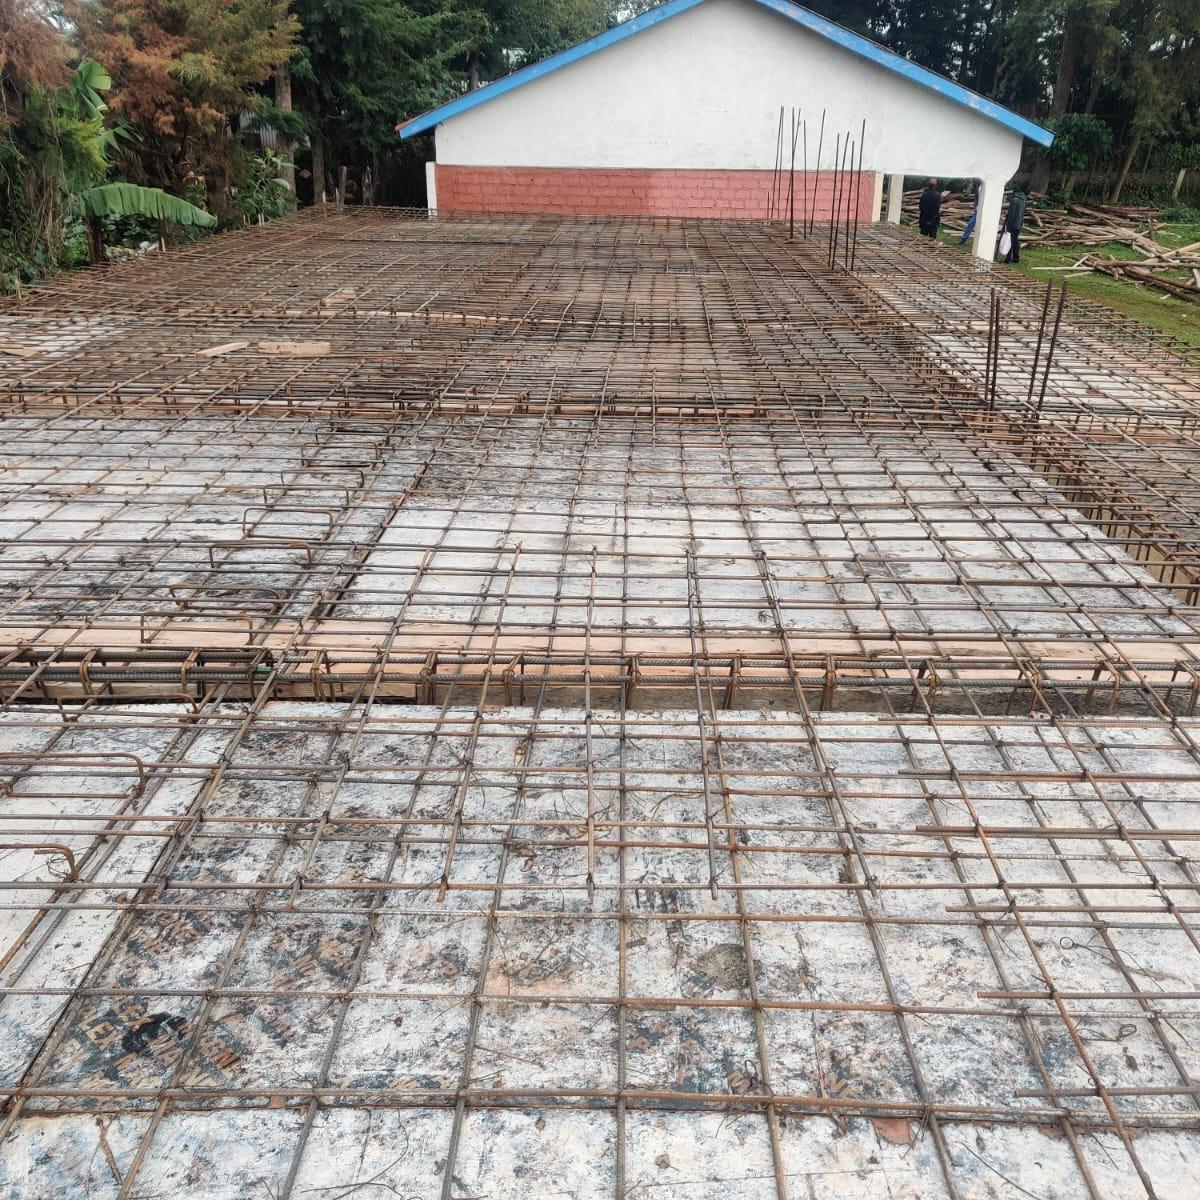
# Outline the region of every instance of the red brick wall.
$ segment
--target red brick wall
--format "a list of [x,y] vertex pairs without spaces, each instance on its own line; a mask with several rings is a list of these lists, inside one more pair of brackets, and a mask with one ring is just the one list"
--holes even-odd
[[[635,215],[764,219],[775,176],[772,171],[726,170],[586,169],[436,165],[437,208],[442,211],[563,213],[595,215]],[[832,172],[796,173],[795,219],[803,217],[805,196],[820,220],[828,219],[834,210],[836,177]],[[863,172],[857,197],[860,220],[873,220],[874,173]],[[848,173],[842,180],[842,213],[854,203],[854,176]],[[787,175],[783,179],[785,213]]]

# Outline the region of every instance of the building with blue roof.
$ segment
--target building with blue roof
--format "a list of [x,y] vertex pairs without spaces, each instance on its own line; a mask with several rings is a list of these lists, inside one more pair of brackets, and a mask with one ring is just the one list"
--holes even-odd
[[[1018,168],[1024,140],[1048,147],[1052,133],[998,104],[788,0],[670,0],[577,46],[457,98],[400,126],[401,138],[433,132],[436,160],[427,167],[430,210],[579,213],[744,219],[782,216],[784,208],[822,220],[848,210],[869,221],[881,216],[885,178],[889,180],[887,219],[898,220],[904,174],[978,180],[981,189],[975,248],[980,257],[992,257],[1005,183]],[[780,178],[792,169],[792,111],[796,112],[795,184],[789,195]]]

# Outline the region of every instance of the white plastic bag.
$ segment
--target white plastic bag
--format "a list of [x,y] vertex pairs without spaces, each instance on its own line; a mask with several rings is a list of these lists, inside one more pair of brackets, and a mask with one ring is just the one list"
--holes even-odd
[[1002,257],[1007,256],[1011,249],[1012,241],[1012,236],[1009,230],[1005,230],[1000,239],[998,250],[998,255]]

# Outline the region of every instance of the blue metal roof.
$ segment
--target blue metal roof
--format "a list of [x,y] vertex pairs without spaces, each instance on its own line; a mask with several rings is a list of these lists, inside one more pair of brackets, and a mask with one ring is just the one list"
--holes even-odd
[[[1037,124],[939,74],[918,65],[857,34],[788,0],[753,0],[803,28],[851,52],[1001,124],[1045,148],[1053,142],[1055,135]],[[427,131],[448,120],[515,89],[620,42],[670,18],[698,6],[705,0],[669,0],[665,3],[577,45],[418,116],[398,127],[399,137],[406,138]]]

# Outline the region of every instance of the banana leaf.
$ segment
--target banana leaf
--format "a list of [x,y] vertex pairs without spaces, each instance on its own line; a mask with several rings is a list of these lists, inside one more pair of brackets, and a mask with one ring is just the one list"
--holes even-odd
[[210,227],[217,224],[216,217],[199,207],[159,189],[145,187],[120,181],[89,188],[80,194],[80,198],[84,214],[90,217],[117,216],[142,216],[186,226]]

